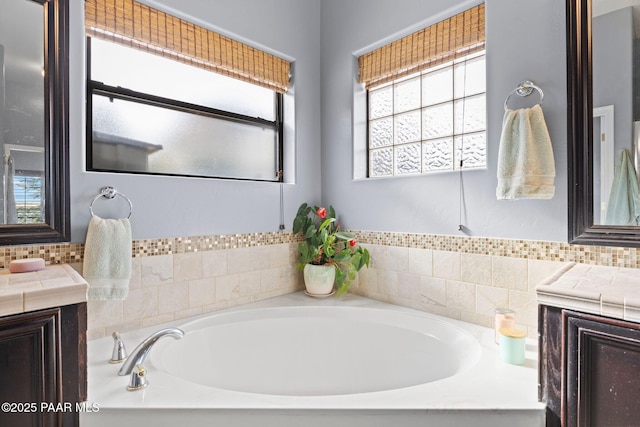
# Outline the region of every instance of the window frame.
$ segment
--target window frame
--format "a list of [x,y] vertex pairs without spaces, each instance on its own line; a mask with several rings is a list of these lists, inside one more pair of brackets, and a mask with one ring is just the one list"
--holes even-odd
[[[91,79],[91,36],[86,36],[86,157],[85,162],[87,171],[96,172],[119,173],[142,175],[184,177],[218,179],[257,182],[284,182],[284,94],[274,90],[274,107],[275,117],[273,121],[257,117],[250,116],[172,99],[124,88],[107,85]],[[277,135],[276,151],[275,155],[276,167],[274,174],[274,179],[264,179],[209,175],[184,174],[144,171],[128,171],[93,167],[93,94],[167,109],[200,116],[272,129]]]
[[[485,136],[485,151],[488,143],[486,139],[487,129],[486,116],[487,112],[486,103],[486,75],[485,79],[485,90],[482,92],[456,98],[454,89],[450,100],[440,102],[436,104],[426,106],[422,105],[423,79],[425,75],[450,66],[455,80],[455,64],[465,63],[471,60],[483,57],[485,61],[485,71],[486,69],[486,48],[478,52],[474,52],[459,58],[427,68],[407,76],[402,76],[394,80],[364,89],[365,103],[365,118],[366,156],[365,179],[391,179],[407,177],[420,177],[434,174],[458,172],[487,169],[486,156],[485,152],[485,165],[481,167],[473,167],[467,168],[455,166],[458,160],[455,156],[456,151],[455,144],[456,137],[464,138],[465,135],[471,135],[483,132]],[[485,95],[485,125],[484,130],[455,134],[455,110],[452,110],[453,116],[453,132],[450,136],[452,140],[454,157],[452,169],[441,170],[423,171],[424,155],[421,151],[425,141],[441,138],[423,139],[423,131],[421,123],[421,134],[419,140],[407,144],[419,142],[421,145],[420,172],[396,174],[395,167],[395,119],[393,128],[394,132],[392,144],[387,146],[393,149],[394,154],[392,174],[387,175],[371,176],[371,158],[370,131],[371,127],[370,106],[370,92],[389,86],[393,87],[392,106],[393,113],[389,116],[379,117],[372,120],[377,120],[387,117],[394,119],[396,115],[406,114],[411,111],[420,111],[420,119],[422,124],[422,111],[426,108],[450,102],[454,105],[456,101],[464,100],[481,95]],[[420,81],[420,105],[417,109],[405,111],[399,113],[395,113],[395,85],[418,77]],[[464,131],[464,122],[462,126]]]

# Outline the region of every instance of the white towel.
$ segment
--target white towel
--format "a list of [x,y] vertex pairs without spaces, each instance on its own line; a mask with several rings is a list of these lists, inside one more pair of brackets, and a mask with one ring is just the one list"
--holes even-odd
[[496,192],[497,199],[552,199],[555,189],[554,182],[555,172],[553,151],[549,134],[540,104],[533,107],[514,110],[507,110],[504,115],[502,132],[499,149],[497,173],[498,181]]
[[84,252],[83,271],[83,276],[89,284],[88,300],[121,300],[127,298],[131,273],[132,241],[130,223],[128,219],[103,219],[92,215],[87,233]]
[[609,200],[607,207],[606,219],[605,224],[612,225],[626,225],[637,226],[640,222],[640,189],[634,165],[629,152],[626,148],[619,151],[617,162]]

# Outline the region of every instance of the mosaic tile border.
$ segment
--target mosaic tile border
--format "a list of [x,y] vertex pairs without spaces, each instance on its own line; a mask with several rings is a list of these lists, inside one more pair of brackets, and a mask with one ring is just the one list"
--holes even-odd
[[[617,267],[640,268],[640,248],[630,248],[599,246],[571,245],[567,243],[558,242],[443,235],[392,232],[358,231],[351,231],[357,234],[360,243],[415,248],[550,261],[568,262]],[[161,255],[292,243],[301,240],[299,236],[287,231],[283,232],[248,233],[240,234],[183,237],[135,240],[132,248],[134,257],[157,256]],[[34,257],[44,258],[47,264],[75,263],[83,260],[84,244],[80,243],[61,244],[0,247],[0,268],[6,268],[11,260]]]
[[567,262],[572,262],[595,265],[634,268],[640,268],[640,248],[576,245],[560,242],[461,236],[385,232],[357,231],[359,242],[380,245],[428,249],[455,252],[548,261]]
[[[182,253],[272,245],[295,242],[300,240],[300,236],[295,236],[290,232],[264,232],[227,235],[219,235],[150,239],[134,240],[132,246],[133,257],[157,256]],[[0,246],[0,268],[7,268],[11,260],[36,257],[43,258],[47,264],[72,263],[82,262],[84,252],[84,243],[69,243],[65,244],[10,246]]]

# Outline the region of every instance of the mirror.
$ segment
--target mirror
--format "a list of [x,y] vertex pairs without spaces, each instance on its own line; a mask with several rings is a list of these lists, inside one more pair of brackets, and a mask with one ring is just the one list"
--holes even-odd
[[634,63],[640,58],[638,51],[640,47],[640,0],[592,0],[592,58],[593,76],[592,80],[593,102],[593,224],[620,226],[640,226],[640,191],[637,184],[640,159],[640,104],[640,87],[637,83],[640,66],[634,67]]
[[[631,222],[621,225],[619,220],[612,220],[614,209],[630,210],[634,192],[627,192],[625,185],[615,186],[615,179],[626,175],[617,173],[615,169],[621,150],[628,149],[630,161],[623,165],[633,164],[635,145],[633,141],[633,104],[631,90],[633,83],[616,90],[622,81],[633,82],[632,52],[633,40],[625,40],[626,49],[621,46],[621,38],[614,42],[615,48],[607,48],[608,38],[620,37],[635,38],[631,25],[633,17],[632,9],[624,10],[614,4],[629,6],[629,1],[595,0],[567,0],[567,43],[568,159],[569,194],[569,243],[621,246],[640,246],[640,228]],[[605,54],[626,52],[628,57],[616,60],[626,61],[627,67],[618,66],[613,72],[602,63]],[[628,28],[626,36],[619,26],[608,35],[605,23],[620,16],[625,15]],[[628,98],[621,100],[614,97],[614,93],[624,93]],[[621,208],[613,198],[615,193],[623,203]],[[630,172],[625,176],[632,177],[636,172]],[[594,99],[599,103],[594,110]],[[598,135],[594,139],[594,129]]]
[[69,217],[67,161],[68,153],[68,62],[67,0],[3,0],[0,4],[0,151],[2,158],[0,165],[0,245],[69,241]]

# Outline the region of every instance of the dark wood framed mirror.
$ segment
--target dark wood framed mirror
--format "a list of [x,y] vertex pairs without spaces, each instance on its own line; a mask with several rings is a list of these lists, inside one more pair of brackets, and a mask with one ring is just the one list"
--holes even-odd
[[[568,141],[568,217],[569,243],[579,244],[640,247],[640,226],[628,224],[619,225],[609,219],[606,213],[607,205],[612,201],[600,193],[609,189],[613,193],[613,186],[601,183],[602,179],[601,150],[594,150],[594,115],[601,105],[611,103],[598,100],[594,111],[594,67],[598,69],[595,75],[602,76],[600,63],[594,64],[594,33],[593,6],[596,0],[567,0],[567,59]],[[638,145],[632,141],[632,129],[624,127],[622,132],[616,132],[616,148],[611,147],[612,156],[614,150],[621,151],[617,142],[627,137],[631,146],[630,153],[633,157]],[[616,104],[616,121],[620,119],[625,112]],[[628,13],[630,32],[633,32],[633,21],[630,7]],[[613,162],[609,161],[610,175],[613,179]],[[633,34],[629,34],[629,44],[633,43]],[[630,64],[629,75],[633,74],[633,68]],[[618,46],[613,51],[625,50]],[[626,91],[630,93],[631,89],[627,86]],[[629,128],[633,119],[629,118]],[[630,100],[629,110],[633,107]],[[597,122],[598,129],[602,123]]]
[[[0,116],[3,137],[0,141],[2,148],[2,218],[0,222],[0,245],[8,245],[70,241],[68,150],[68,0],[3,0],[1,7],[6,31],[0,35],[0,43],[3,66],[6,70],[6,77],[3,69],[1,82],[2,108]],[[23,212],[16,216],[16,207],[18,196],[14,189],[23,189],[18,210]],[[28,57],[29,51],[38,54],[41,58]],[[32,74],[29,81],[25,75]]]

